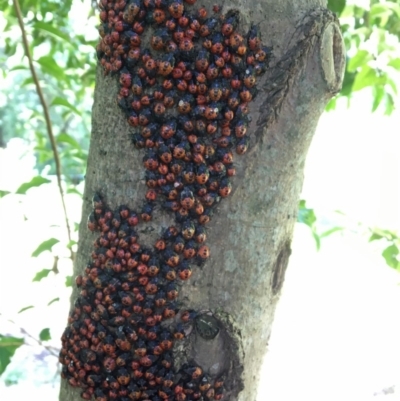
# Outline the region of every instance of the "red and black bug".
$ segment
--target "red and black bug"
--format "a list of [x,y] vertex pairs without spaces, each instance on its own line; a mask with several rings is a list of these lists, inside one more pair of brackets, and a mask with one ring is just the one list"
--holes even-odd
[[192,274],[192,270],[188,262],[189,261],[183,261],[178,267],[178,274],[181,280],[186,280],[190,278]]
[[151,220],[152,216],[152,213],[154,209],[154,207],[151,203],[147,202],[142,208],[142,210],[140,216],[142,219],[142,220],[146,222]]
[[[201,266],[209,257],[204,225],[210,222],[216,204],[231,193],[232,187],[229,177],[235,176],[232,149],[241,154],[247,150],[249,142],[248,104],[257,94],[256,87],[257,79],[268,67],[271,49],[262,46],[257,25],[253,24],[246,35],[239,31],[239,12],[234,10],[214,18],[208,18],[205,7],[193,12],[189,8],[196,0],[121,0],[114,2],[100,0],[101,40],[96,49],[105,73],[116,72],[120,85],[117,102],[133,131],[130,136],[135,148],[145,148],[143,163],[145,169],[144,180],[148,188],[145,195],[147,202],[138,214],[123,205],[114,213],[106,209],[104,201],[96,194],[93,213],[88,217],[88,229],[101,232],[94,244],[92,259],[76,282],[80,290],[79,300],[68,318],[69,325],[62,339],[63,345],[60,355],[63,376],[73,386],[85,388],[81,396],[88,400],[94,395],[96,401],[108,401],[119,398],[160,400],[169,398],[178,400],[197,399],[222,399],[224,381],[217,379],[213,385],[199,367],[184,366],[180,373],[184,379],[178,382],[172,368],[171,342],[185,337],[185,328],[179,323],[171,335],[160,324],[178,313],[176,279],[187,280],[193,273],[189,261]],[[137,232],[133,230],[140,218],[145,223],[151,219],[156,203],[160,198],[163,210],[173,211],[178,227],[170,226],[149,250],[140,245]],[[184,322],[195,317],[196,332],[208,340],[218,333],[218,327],[210,316],[191,312],[181,314]],[[150,41],[152,50],[144,49],[141,36],[150,25],[154,27]],[[212,10],[219,14],[222,8],[216,3]]]
[[236,150],[237,154],[241,155],[245,153],[247,151],[249,144],[250,138],[247,136],[243,136],[237,144],[236,146]]
[[208,180],[210,173],[209,174],[209,169],[205,163],[202,163],[198,165],[196,169],[196,180],[198,184],[205,184]]
[[204,50],[200,50],[195,60],[195,66],[197,70],[197,71],[202,72],[206,71],[209,65],[209,60],[210,56],[208,51]]
[[[193,192],[191,191],[187,188],[186,188],[181,192],[180,197],[180,204],[186,209],[191,209],[194,205],[195,200]],[[183,233],[185,238],[186,238],[185,235],[184,230],[183,228]],[[192,222],[193,228],[194,231],[194,226]]]

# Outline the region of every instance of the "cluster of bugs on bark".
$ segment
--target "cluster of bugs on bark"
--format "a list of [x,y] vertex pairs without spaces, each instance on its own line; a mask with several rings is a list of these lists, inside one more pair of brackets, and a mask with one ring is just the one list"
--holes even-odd
[[[100,0],[100,42],[97,48],[97,54],[105,74],[117,75],[120,87],[117,102],[134,130],[131,139],[134,147],[144,150],[143,164],[146,170],[147,190],[143,206],[138,210],[131,210],[125,205],[112,212],[98,193],[93,196],[93,210],[88,219],[88,230],[100,232],[84,274],[75,279],[80,293],[70,313],[68,325],[63,335],[60,357],[62,376],[71,386],[82,388],[82,399],[127,401],[132,400],[163,401],[221,400],[224,395],[224,380],[220,377],[212,377],[190,361],[177,369],[174,365],[172,351],[175,342],[183,339],[193,326],[202,337],[209,341],[218,334],[217,319],[191,310],[181,310],[178,300],[180,282],[190,279],[193,266],[202,266],[210,256],[206,228],[212,216],[214,206],[232,191],[231,177],[235,175],[234,152],[243,155],[248,148],[249,102],[257,95],[256,80],[267,68],[270,49],[262,46],[257,26],[253,24],[246,36],[240,33],[239,11],[231,10],[222,15],[222,7],[215,5],[209,14],[205,8],[193,9],[196,0]],[[156,206],[175,214],[175,225],[168,227],[151,248],[140,245],[136,226],[150,221]],[[145,32],[150,32],[149,50],[142,45]]]

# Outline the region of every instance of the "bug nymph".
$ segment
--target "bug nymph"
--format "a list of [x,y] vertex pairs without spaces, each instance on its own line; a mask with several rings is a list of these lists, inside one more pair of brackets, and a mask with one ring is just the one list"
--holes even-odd
[[192,38],[186,36],[185,35],[179,44],[179,54],[182,59],[189,62],[194,61],[195,55],[195,47]]
[[187,91],[187,89],[188,85],[186,81],[181,79],[177,79],[176,82],[176,87],[181,93],[182,94]]
[[168,10],[172,16],[172,17],[177,19],[181,17],[182,17],[184,10],[183,0],[172,0],[169,5],[168,8]]
[[200,50],[195,60],[195,66],[197,70],[197,71],[202,72],[206,71],[209,65],[209,60],[210,56],[208,51],[201,49],[203,50]]
[[261,46],[261,42],[259,29],[257,25],[256,24],[252,24],[249,31],[247,38],[248,45],[250,49],[250,50],[255,51],[259,50]]
[[[181,401],[206,398],[220,400],[223,396],[223,379],[216,379],[214,385],[198,366],[182,366],[178,380],[172,368],[172,341],[184,338],[186,321],[194,317],[197,333],[208,341],[217,335],[219,329],[214,318],[191,311],[182,314],[183,323],[178,324],[172,334],[166,331],[160,323],[178,314],[176,280],[187,280],[192,275],[191,264],[202,266],[210,255],[204,225],[209,223],[216,204],[231,193],[232,188],[229,179],[236,172],[233,162],[233,147],[241,155],[248,148],[249,102],[257,95],[256,80],[267,68],[271,49],[262,46],[257,25],[252,24],[247,35],[238,34],[239,12],[235,10],[208,20],[205,6],[191,14],[185,9],[197,0],[100,0],[101,40],[96,49],[104,73],[118,74],[120,88],[116,100],[133,132],[131,139],[136,148],[146,148],[143,160],[147,190],[145,195],[146,201],[139,213],[122,206],[112,213],[97,195],[93,203],[94,209],[88,220],[88,229],[100,231],[88,264],[82,276],[77,277],[80,295],[68,319],[69,326],[63,335],[60,361],[63,365],[62,376],[73,386],[83,388],[82,398],[89,399],[94,395],[96,401],[147,399],[158,401],[171,398]],[[148,249],[138,244],[138,234],[134,229],[140,218],[145,222],[151,220],[156,201],[161,196],[163,208],[174,212],[178,227],[171,226],[154,242],[154,247]],[[152,49],[163,52],[155,56],[143,46],[141,36],[150,25],[154,28],[150,42]],[[221,13],[221,6],[214,5],[213,13]]]
[[163,76],[168,76],[172,71],[175,65],[175,58],[173,54],[166,54],[161,57],[161,58],[158,69],[158,73]]
[[158,50],[163,50],[165,46],[170,38],[170,37],[167,30],[168,29],[162,28],[155,30],[154,34],[151,39],[151,45],[153,49]]
[[189,188],[184,188],[180,195],[180,205],[186,209],[191,209],[194,205],[194,201],[195,201],[194,197],[193,192],[188,189]]
[[190,94],[185,94],[181,99],[178,104],[178,110],[180,114],[187,114],[192,110],[192,106],[194,103],[194,97]]
[[143,221],[147,222],[151,220],[152,216],[152,213],[154,209],[154,205],[152,203],[148,202],[143,206],[143,207],[140,215]]
[[168,90],[170,91],[166,92],[164,98],[163,103],[165,107],[170,108],[174,105],[177,98],[177,92],[174,90]]

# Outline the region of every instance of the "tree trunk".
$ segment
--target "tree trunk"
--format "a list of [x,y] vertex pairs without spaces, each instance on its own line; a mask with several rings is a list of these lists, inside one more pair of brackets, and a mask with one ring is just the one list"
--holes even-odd
[[[304,162],[315,128],[327,102],[340,88],[344,70],[344,49],[337,18],[325,8],[326,0],[279,0],[232,0],[223,2],[223,13],[232,8],[239,8],[241,15],[241,32],[247,32],[251,21],[259,24],[264,45],[273,46],[273,58],[266,73],[257,84],[260,92],[251,106],[251,141],[248,154],[235,158],[237,173],[233,180],[233,193],[217,206],[207,232],[211,256],[203,268],[194,269],[192,277],[181,286],[179,297],[185,308],[211,312],[218,322],[219,334],[212,340],[203,339],[195,329],[176,349],[177,365],[183,359],[193,360],[213,377],[225,374],[225,399],[231,401],[256,401],[260,367],[268,344],[276,305],[281,291],[290,254],[293,228],[297,217],[298,198],[302,187]],[[93,125],[87,171],[79,245],[74,274],[81,274],[91,253],[96,235],[89,232],[86,227],[87,218],[92,209],[91,198],[95,192],[100,192],[112,210],[123,203],[134,209],[139,209],[145,194],[144,173],[142,163],[143,152],[135,150],[128,140],[128,135],[131,130],[115,101],[119,89],[115,78],[109,75],[105,77],[99,67],[97,75],[93,114]],[[151,221],[139,229],[141,243],[152,244],[162,230],[173,222],[170,215],[157,208]],[[62,380],[60,401],[79,401],[81,393]],[[203,0],[200,4],[212,9],[215,0]],[[74,287],[72,302],[76,299],[78,292]]]

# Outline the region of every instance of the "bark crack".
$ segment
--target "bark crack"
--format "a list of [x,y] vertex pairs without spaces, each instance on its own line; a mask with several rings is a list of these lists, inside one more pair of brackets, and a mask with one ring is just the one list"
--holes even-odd
[[286,242],[279,253],[275,264],[273,269],[272,282],[272,289],[273,295],[279,294],[283,285],[284,280],[286,271],[291,253],[290,242]]
[[310,53],[328,25],[333,23],[339,25],[336,15],[327,9],[318,8],[305,16],[294,32],[292,37],[297,39],[294,44],[289,45],[289,49],[285,54],[272,68],[270,73],[266,75],[264,87],[260,90],[265,93],[265,99],[261,104],[259,109],[260,115],[257,122],[258,127],[255,133],[258,141],[259,140],[265,128],[269,128],[278,118],[284,101],[294,81],[304,66]]

